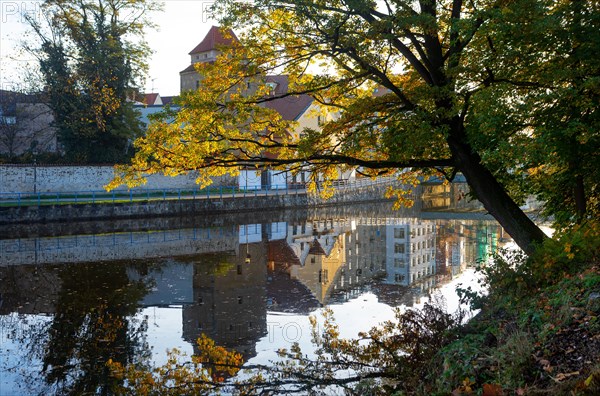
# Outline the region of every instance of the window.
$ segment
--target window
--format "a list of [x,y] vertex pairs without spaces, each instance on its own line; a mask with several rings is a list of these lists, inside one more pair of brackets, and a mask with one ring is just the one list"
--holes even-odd
[[404,239],[405,237],[405,230],[402,228],[398,228],[394,229],[394,238],[399,239]]
[[402,254],[405,253],[405,244],[403,243],[395,243],[394,246],[394,252],[398,254]]
[[405,266],[405,260],[403,258],[399,258],[397,257],[395,258],[394,259],[394,264],[395,268],[404,268]]
[[200,81],[198,80],[195,81],[196,89],[199,89],[200,83]]
[[319,273],[319,282],[322,283],[328,283],[328,270],[320,270]]
[[403,274],[395,274],[395,282],[400,282],[404,281],[405,277]]

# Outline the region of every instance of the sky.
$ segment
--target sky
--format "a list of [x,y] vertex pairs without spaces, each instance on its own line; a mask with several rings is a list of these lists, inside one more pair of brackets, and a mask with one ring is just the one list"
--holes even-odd
[[[157,92],[162,96],[171,96],[179,94],[179,72],[187,67],[190,63],[189,53],[204,37],[212,25],[216,25],[215,21],[208,18],[206,10],[213,3],[208,0],[164,0],[164,11],[151,15],[151,20],[158,26],[158,30],[147,30],[145,38],[154,52],[148,63],[150,68],[145,88],[146,92]],[[26,13],[39,18],[41,1],[29,0],[0,0],[0,89],[18,90],[28,65],[32,60],[32,56],[25,56],[19,53],[20,42],[26,37],[27,29],[21,13]]]

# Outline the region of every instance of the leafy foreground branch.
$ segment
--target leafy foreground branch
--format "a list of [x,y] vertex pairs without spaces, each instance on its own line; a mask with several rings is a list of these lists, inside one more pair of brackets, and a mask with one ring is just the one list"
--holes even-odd
[[316,318],[311,317],[314,354],[308,357],[295,343],[289,350],[279,350],[280,360],[269,366],[255,365],[242,367],[241,356],[216,345],[203,335],[198,341],[200,354],[182,363],[183,355],[173,350],[166,365],[156,368],[130,366],[125,368],[114,362],[108,364],[115,376],[124,382],[118,394],[154,395],[224,394],[255,395],[265,394],[430,395],[574,394],[591,396],[600,392],[600,264],[599,258],[600,228],[596,225],[583,225],[544,245],[535,257],[504,253],[496,258],[494,264],[482,269],[487,295],[478,294],[467,288],[458,290],[462,302],[468,302],[482,313],[465,325],[463,310],[451,315],[446,312],[442,301],[435,298],[421,310],[396,311],[395,319],[385,322],[354,339],[342,339],[330,309],[324,311],[324,321],[319,331]]

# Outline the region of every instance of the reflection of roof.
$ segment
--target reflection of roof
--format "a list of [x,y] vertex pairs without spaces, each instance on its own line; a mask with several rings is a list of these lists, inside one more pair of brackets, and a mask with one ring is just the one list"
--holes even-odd
[[197,53],[204,52],[216,49],[220,46],[227,46],[239,41],[238,39],[232,30],[228,29],[225,37],[220,28],[215,26],[212,26],[207,34],[204,38],[189,54],[191,55]]
[[268,261],[289,266],[290,265],[301,265],[300,261],[293,250],[285,240],[277,240],[273,241],[268,241]]
[[[280,98],[265,102],[266,107],[274,109],[286,120],[297,120],[309,107],[313,100],[310,96],[303,94],[301,95],[293,95]],[[288,76],[282,75],[273,75],[271,76],[267,76],[266,83],[274,83],[275,87],[272,93],[273,96],[280,96],[286,94],[288,90],[289,81]]]
[[267,291],[268,311],[304,314],[310,313],[321,306],[319,302],[305,285],[298,280],[290,278],[286,265],[281,263],[276,262],[274,270],[268,272]]
[[326,255],[326,253],[321,245],[317,239],[315,238],[311,245],[309,252],[310,255]]

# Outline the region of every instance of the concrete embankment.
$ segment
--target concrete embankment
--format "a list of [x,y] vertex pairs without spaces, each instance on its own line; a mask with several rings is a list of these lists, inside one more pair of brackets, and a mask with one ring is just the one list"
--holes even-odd
[[274,210],[297,209],[307,209],[317,207],[355,203],[382,201],[386,186],[376,185],[336,194],[333,198],[326,200],[314,195],[309,195],[301,193],[284,195],[271,194],[263,196],[247,197],[221,197],[197,199],[179,199],[135,202],[94,204],[90,203],[42,205],[38,206],[6,207],[0,208],[0,224],[27,224],[57,222],[98,220],[103,219],[117,219],[184,216],[207,214],[257,212]]

